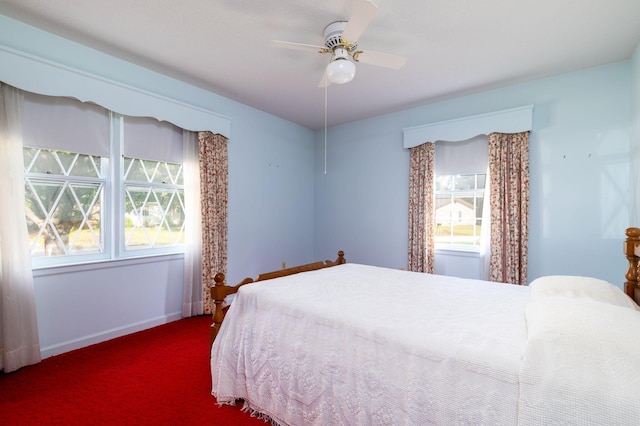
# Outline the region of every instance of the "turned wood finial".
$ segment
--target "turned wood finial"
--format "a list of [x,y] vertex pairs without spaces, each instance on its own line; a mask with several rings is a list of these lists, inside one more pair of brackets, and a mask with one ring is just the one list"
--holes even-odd
[[217,273],[214,277],[215,286],[216,285],[224,284],[225,279],[225,275],[222,273]]
[[627,237],[635,239],[640,239],[640,228],[635,227],[631,227],[626,229],[625,234]]
[[636,290],[640,288],[638,281],[639,274],[640,260],[636,253],[636,247],[640,246],[640,228],[634,227],[626,228],[625,235],[627,237],[623,244],[623,251],[629,263],[629,266],[625,275],[626,281],[624,286],[625,292],[628,295],[633,299],[637,301]]

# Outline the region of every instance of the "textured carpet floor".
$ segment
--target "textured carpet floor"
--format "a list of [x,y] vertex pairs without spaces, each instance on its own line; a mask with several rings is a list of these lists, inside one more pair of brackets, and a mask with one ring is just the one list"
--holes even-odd
[[43,360],[40,364],[23,368],[13,373],[0,375],[0,425],[46,425],[50,424],[79,425],[202,425],[206,424],[225,425],[266,425],[263,421],[241,411],[239,407],[219,406],[211,395],[211,378],[209,368],[208,328],[211,322],[209,315],[178,321]]

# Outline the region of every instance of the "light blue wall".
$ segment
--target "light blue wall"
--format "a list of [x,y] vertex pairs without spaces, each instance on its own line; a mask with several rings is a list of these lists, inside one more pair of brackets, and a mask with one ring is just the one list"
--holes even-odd
[[[290,265],[313,261],[313,223],[314,219],[313,190],[314,132],[308,129],[201,89],[117,59],[0,15],[0,82],[21,73],[21,83],[40,87],[43,82],[35,79],[34,66],[7,64],[14,51],[27,56],[27,62],[50,61],[59,65],[60,73],[51,76],[47,84],[64,93],[66,84],[73,83],[75,76],[89,76],[108,80],[162,97],[226,116],[231,120],[231,136],[229,142],[229,201],[228,282],[235,283],[247,276],[255,276],[261,272],[280,268],[283,261]],[[161,263],[142,261],[119,261],[87,267],[68,267],[35,271],[34,280],[42,354],[47,356],[179,318],[181,310],[183,261],[181,256],[160,258]]]
[[[316,154],[315,245],[317,254],[337,249],[345,249],[348,261],[398,268],[407,265],[408,151],[402,148],[402,128],[506,109],[530,104],[534,104],[534,127],[530,139],[530,192],[529,280],[543,275],[556,274],[591,275],[621,285],[624,280],[625,260],[621,252],[624,230],[629,221],[628,206],[630,138],[629,134],[631,63],[623,62],[423,106],[330,128],[328,134],[328,173],[323,175],[324,133],[316,132]],[[471,257],[453,275],[472,276],[466,268],[477,268],[477,262]]]
[[631,174],[629,199],[631,200],[630,206],[630,222],[631,226],[640,226],[640,191],[638,187],[640,182],[640,43],[633,54],[631,61],[632,72],[631,89]]

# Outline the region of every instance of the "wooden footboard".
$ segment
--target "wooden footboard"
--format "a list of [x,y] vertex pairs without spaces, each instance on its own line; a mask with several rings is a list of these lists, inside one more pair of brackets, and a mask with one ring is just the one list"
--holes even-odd
[[624,241],[623,248],[624,253],[629,263],[629,265],[625,276],[626,280],[624,287],[625,293],[640,305],[640,272],[638,269],[640,265],[640,228],[631,227],[625,230],[626,240]]
[[227,286],[225,282],[225,275],[221,273],[217,273],[214,277],[215,285],[210,288],[211,299],[213,300],[214,304],[213,322],[210,328],[210,342],[212,345],[218,333],[223,320],[225,313],[223,306],[225,298],[230,295],[236,293],[241,286],[255,282],[286,276],[298,273],[316,270],[346,263],[343,251],[338,251],[338,258],[334,261],[320,261],[260,274],[256,279],[246,278],[234,286]]

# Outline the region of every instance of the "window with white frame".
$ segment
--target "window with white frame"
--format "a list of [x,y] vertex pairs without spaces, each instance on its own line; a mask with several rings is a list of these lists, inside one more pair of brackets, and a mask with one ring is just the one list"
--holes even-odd
[[32,257],[73,255],[95,253],[104,252],[103,213],[105,186],[106,182],[102,157],[54,150],[25,147],[23,151],[25,162],[25,205]]
[[481,236],[483,217],[483,212],[485,207],[485,187],[487,179],[486,173],[488,158],[486,137],[482,136],[465,141],[457,142],[436,142],[435,151],[434,207],[435,223],[435,243],[436,249],[471,251],[479,251],[481,243]]
[[126,250],[136,250],[150,248],[167,247],[184,244],[185,209],[182,158],[182,131],[171,124],[146,118],[124,117],[123,195],[124,203],[124,246]]
[[29,232],[32,262],[37,267],[140,255],[183,251],[185,209],[182,170],[182,130],[168,123],[149,118],[133,118],[110,112],[96,105],[66,98],[43,96],[25,92],[23,119],[23,134],[25,177],[25,211]]

